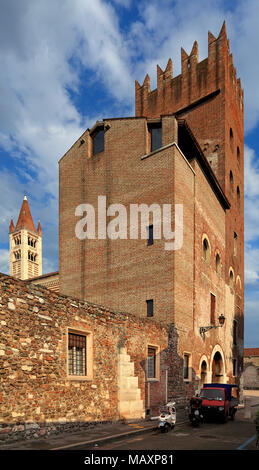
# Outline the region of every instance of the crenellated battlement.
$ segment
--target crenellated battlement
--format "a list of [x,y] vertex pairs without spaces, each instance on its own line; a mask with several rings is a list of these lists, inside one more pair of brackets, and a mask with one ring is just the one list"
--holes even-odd
[[242,111],[243,107],[243,91],[241,87],[241,81],[237,77],[232,55],[229,51],[229,41],[227,38],[225,21],[217,38],[209,31],[208,34],[208,57],[199,63],[198,43],[195,40],[190,55],[181,47],[181,74],[173,78],[173,64],[170,58],[164,71],[157,64],[157,88],[151,91],[150,86],[150,79],[147,73],[142,87],[137,80],[135,84],[136,104],[136,116],[158,117],[162,114],[175,113],[218,90],[228,87],[231,91],[231,100],[235,99]]

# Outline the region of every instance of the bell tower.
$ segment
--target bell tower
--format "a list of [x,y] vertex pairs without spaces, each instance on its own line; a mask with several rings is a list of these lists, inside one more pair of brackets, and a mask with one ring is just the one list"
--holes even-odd
[[30,279],[42,275],[42,232],[40,222],[38,223],[37,232],[35,229],[34,223],[31,214],[27,198],[25,194],[16,226],[15,226],[12,218],[9,229],[9,241],[10,263],[10,275],[23,280]]

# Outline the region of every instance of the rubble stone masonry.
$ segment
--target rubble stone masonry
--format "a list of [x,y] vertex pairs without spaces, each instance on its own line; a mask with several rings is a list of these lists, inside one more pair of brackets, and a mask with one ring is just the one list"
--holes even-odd
[[[165,384],[167,374],[169,353],[171,358],[170,364],[173,368],[171,350],[177,346],[174,344],[175,334],[172,327],[166,327],[155,321],[109,310],[109,309],[56,293],[45,288],[1,274],[0,279],[0,440],[9,440],[47,436],[51,433],[72,429],[103,421],[114,421],[123,417],[119,414],[118,373],[118,359],[121,352],[126,352],[134,366],[135,385],[140,389],[140,396],[143,401],[143,411],[148,408],[152,414],[158,413],[158,406],[167,400]],[[68,333],[71,330],[87,336],[87,375],[83,377],[68,375]],[[158,376],[150,381],[146,380],[147,354],[147,346],[155,346],[157,354],[157,366]],[[173,393],[183,396],[185,392],[179,389],[179,384],[185,385],[181,379]],[[168,337],[171,343],[168,347]]]

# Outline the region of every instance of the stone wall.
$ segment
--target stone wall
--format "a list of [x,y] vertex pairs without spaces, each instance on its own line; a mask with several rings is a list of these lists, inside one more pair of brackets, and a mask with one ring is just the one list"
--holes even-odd
[[259,390],[259,348],[245,348],[244,351],[244,369],[243,376],[244,384],[244,388],[250,390],[252,389]]
[[[143,413],[147,407],[157,416],[159,405],[164,404],[167,398],[183,395],[180,389],[183,385],[181,368],[175,374],[176,366],[171,351],[177,351],[177,347],[174,343],[176,336],[171,335],[169,329],[152,320],[109,310],[103,307],[66,296],[60,295],[41,286],[0,274],[0,439],[13,439],[46,436],[53,432],[73,429],[99,422],[115,421],[124,417],[119,412],[119,388],[118,369],[119,355],[123,353],[128,362],[134,363],[134,368],[129,368],[136,379],[130,379],[141,392],[137,394],[139,403],[143,401]],[[87,377],[68,376],[67,337],[70,330],[87,335]],[[147,349],[149,345],[156,346],[159,375],[151,381],[151,393],[147,398],[147,389],[148,383],[146,379]],[[181,377],[178,387],[167,386],[171,396],[168,396],[165,379],[166,373],[171,365],[175,376]]]
[[50,290],[54,291],[58,293],[59,293],[59,273],[58,271],[56,272],[50,273],[34,278],[31,280],[29,281],[33,284],[35,284],[43,286]]

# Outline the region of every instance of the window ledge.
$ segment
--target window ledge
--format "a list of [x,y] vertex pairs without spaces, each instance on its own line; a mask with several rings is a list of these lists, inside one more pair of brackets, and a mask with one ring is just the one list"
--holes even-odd
[[78,376],[74,375],[72,376],[70,375],[66,377],[66,380],[75,381],[92,381],[93,379],[92,377],[88,376]]
[[146,381],[149,382],[158,382],[161,380],[158,378],[147,378]]
[[145,155],[141,157],[141,160],[143,160],[157,153],[174,145],[176,143],[173,143],[175,142],[171,143],[165,146],[163,146]]

